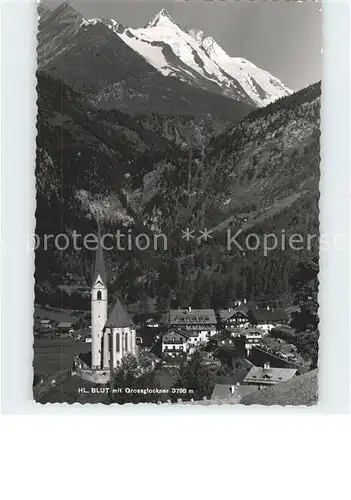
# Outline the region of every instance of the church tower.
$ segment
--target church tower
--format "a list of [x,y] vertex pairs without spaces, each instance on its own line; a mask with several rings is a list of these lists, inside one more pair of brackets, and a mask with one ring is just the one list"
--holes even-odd
[[107,278],[101,243],[101,238],[100,229],[98,229],[98,246],[96,251],[95,260],[92,277],[91,304],[91,324],[92,346],[92,368],[102,368],[102,340],[103,330],[107,320],[107,308],[108,304],[107,285]]

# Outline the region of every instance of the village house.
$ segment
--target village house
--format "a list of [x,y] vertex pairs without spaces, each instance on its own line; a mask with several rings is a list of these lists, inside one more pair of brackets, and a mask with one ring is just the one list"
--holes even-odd
[[262,388],[273,385],[288,381],[299,374],[298,369],[288,368],[274,368],[270,367],[270,363],[266,362],[263,367],[253,366],[248,373],[244,379],[242,383],[249,385],[254,385]]
[[248,352],[248,356],[251,349],[256,346],[260,346],[262,341],[262,332],[257,328],[249,327],[242,330],[241,329],[241,334],[245,335],[245,348]]
[[202,351],[200,351],[201,359],[202,364],[208,366],[212,366],[220,367],[221,365],[221,363],[219,359],[215,358],[212,352]]
[[55,325],[55,321],[51,319],[41,319],[40,321],[39,319],[39,324],[40,328],[47,329],[51,329]]
[[225,331],[217,333],[211,337],[211,343],[216,345],[219,349],[219,347],[228,346],[234,346],[235,342],[235,340],[232,335],[230,331]]
[[238,328],[244,328],[250,324],[250,309],[244,305],[236,308],[231,308],[224,310],[219,310],[218,313],[219,321],[222,326],[227,329]]
[[71,331],[73,328],[73,326],[71,322],[60,322],[57,327],[58,331],[63,333],[67,333]]
[[225,346],[231,346],[235,347],[236,341],[239,337],[244,340],[244,344],[248,356],[252,347],[260,345],[262,340],[262,332],[256,328],[249,326],[244,328],[241,327],[229,329],[222,332],[218,333],[211,338],[212,343],[216,344],[218,348]]
[[60,291],[66,293],[70,298],[73,294],[77,294],[85,298],[89,299],[90,297],[90,289],[88,286],[74,285],[58,285],[57,289]]
[[146,320],[145,325],[148,328],[159,328],[160,326],[159,322],[157,321],[153,318],[150,318]]
[[166,354],[173,357],[182,353],[187,353],[189,346],[188,342],[189,338],[188,334],[180,329],[170,328],[170,329],[161,334],[162,348],[162,354]]
[[189,335],[188,343],[190,348],[196,348],[201,343],[206,343],[217,331],[217,320],[213,309],[193,309],[190,307],[187,309],[170,310],[165,319],[165,321],[170,328],[180,329]]
[[252,310],[253,319],[252,324],[254,325],[259,329],[266,333],[268,333],[275,327],[287,324],[289,320],[288,316],[285,310],[280,308],[270,308],[268,305],[267,308],[253,309]]

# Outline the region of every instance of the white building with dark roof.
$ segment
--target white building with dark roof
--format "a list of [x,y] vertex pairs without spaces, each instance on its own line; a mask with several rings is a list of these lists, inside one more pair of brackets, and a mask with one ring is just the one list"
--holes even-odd
[[213,309],[193,309],[190,307],[187,309],[171,309],[166,318],[166,322],[170,327],[183,330],[189,337],[189,341],[190,346],[196,346],[198,343],[205,342],[217,332],[217,322],[215,313]]
[[218,313],[220,323],[227,329],[238,328],[244,328],[250,324],[250,309],[245,305],[234,308],[231,308],[223,310],[219,310]]
[[189,335],[185,331],[178,329],[174,328],[170,328],[161,334],[162,346],[162,353],[167,355],[174,356],[187,353],[189,345],[188,343]]

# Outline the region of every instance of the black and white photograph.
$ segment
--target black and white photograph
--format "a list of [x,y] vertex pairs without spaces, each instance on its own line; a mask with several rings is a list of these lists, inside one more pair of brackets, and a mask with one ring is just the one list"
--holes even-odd
[[35,257],[33,360],[33,400],[37,403],[200,405],[312,406],[318,402],[319,336],[318,294],[319,248],[331,248],[339,243],[320,234],[319,213],[321,80],[322,76],[322,8],[319,2],[213,1],[74,1],[63,3],[47,0],[38,4],[37,50],[36,225],[32,244]]

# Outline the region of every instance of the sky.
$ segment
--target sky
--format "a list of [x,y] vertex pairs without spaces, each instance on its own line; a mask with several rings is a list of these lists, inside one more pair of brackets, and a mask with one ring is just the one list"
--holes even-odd
[[[111,0],[107,2],[100,0],[93,0],[67,1],[86,18],[101,17],[112,17],[126,26],[141,28],[164,7],[179,25],[202,29],[208,36],[212,36],[226,51],[229,55],[248,59],[259,67],[268,71],[293,90],[299,90],[321,79],[322,73],[322,14],[320,10],[320,4],[309,1],[302,3],[282,1],[213,1],[195,0],[181,1]],[[51,8],[62,2],[47,0],[43,2]]]

